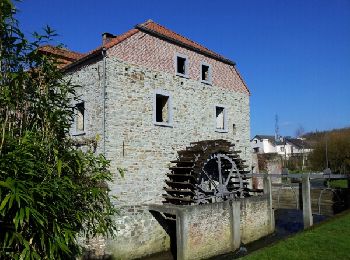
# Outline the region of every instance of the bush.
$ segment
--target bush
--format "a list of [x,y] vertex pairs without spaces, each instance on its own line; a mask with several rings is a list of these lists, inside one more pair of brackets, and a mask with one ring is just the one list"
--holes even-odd
[[57,62],[52,58],[43,55],[38,52],[38,47],[52,38],[55,33],[47,26],[45,35],[34,34],[35,41],[29,42],[22,34],[14,17],[16,12],[10,0],[0,0],[0,72],[0,181],[0,259],[73,259],[82,252],[76,237],[82,235],[90,237],[99,234],[105,235],[112,234],[114,230],[112,218],[116,211],[109,197],[107,182],[112,180],[112,175],[108,169],[109,163],[102,155],[97,156],[91,151],[84,152],[76,148],[69,136],[69,130],[74,113],[70,100],[75,97],[75,87],[69,81],[65,80],[61,71],[57,69]]

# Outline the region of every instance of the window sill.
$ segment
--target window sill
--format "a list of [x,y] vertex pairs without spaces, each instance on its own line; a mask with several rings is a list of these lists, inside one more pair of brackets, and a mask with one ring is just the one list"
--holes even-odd
[[156,126],[168,127],[173,128],[173,125],[171,123],[159,122],[154,122],[152,123]]
[[201,83],[208,85],[212,85],[212,82],[210,81],[201,80]]
[[72,133],[72,136],[81,136],[86,135],[86,134],[85,130],[84,132],[78,132]]
[[215,129],[216,132],[223,133],[228,133],[228,129]]
[[177,71],[176,76],[178,76],[184,78],[189,79],[189,76],[185,74],[179,73]]

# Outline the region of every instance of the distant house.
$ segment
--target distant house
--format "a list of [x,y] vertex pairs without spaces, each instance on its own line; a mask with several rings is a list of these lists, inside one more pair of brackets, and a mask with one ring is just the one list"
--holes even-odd
[[275,136],[269,135],[256,135],[251,141],[251,146],[254,153],[276,153],[285,157],[288,158],[292,156],[298,156],[310,153],[312,150],[308,143],[304,139],[300,138],[283,137],[275,138]]

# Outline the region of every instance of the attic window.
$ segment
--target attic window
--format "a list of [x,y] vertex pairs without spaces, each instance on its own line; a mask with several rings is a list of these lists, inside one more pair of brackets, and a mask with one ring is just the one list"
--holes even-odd
[[171,97],[167,92],[159,90],[155,92],[154,100],[154,104],[153,119],[155,125],[170,126],[172,125],[172,110]]
[[179,54],[177,54],[176,57],[176,65],[175,63],[176,70],[176,74],[182,76],[188,76],[188,61],[187,57]]
[[211,68],[209,64],[202,64],[201,67],[201,81],[205,83],[211,83]]
[[215,119],[216,131],[221,132],[227,132],[227,125],[226,112],[226,108],[223,106],[215,106]]
[[85,131],[85,124],[84,120],[85,114],[85,106],[84,102],[83,102],[76,104],[75,108],[76,108],[75,126],[75,129],[77,133],[81,133]]

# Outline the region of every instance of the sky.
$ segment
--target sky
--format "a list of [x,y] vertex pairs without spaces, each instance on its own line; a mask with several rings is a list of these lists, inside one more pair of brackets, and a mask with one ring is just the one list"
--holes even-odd
[[229,0],[225,1],[193,0],[160,1],[150,0],[117,1],[113,0],[98,1],[94,0],[24,0],[16,4],[19,10],[17,17],[25,34],[29,35],[33,31],[40,31],[47,24],[60,35],[56,38],[57,43],[62,43],[72,50],[80,52],[88,52],[101,44],[101,33],[106,32],[121,34],[137,24],[150,19],[205,46],[210,49],[236,62],[239,70],[251,91],[250,103],[251,111],[251,136],[258,134],[275,134],[275,118],[277,114],[280,135],[294,136],[297,129],[301,127],[307,132],[325,130],[350,126],[350,0]]

